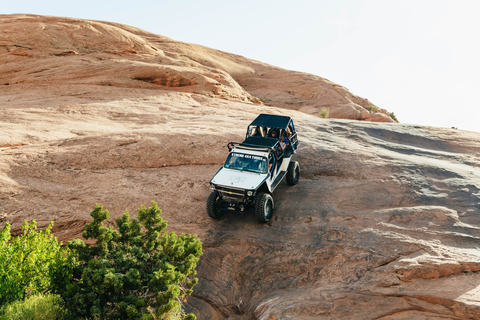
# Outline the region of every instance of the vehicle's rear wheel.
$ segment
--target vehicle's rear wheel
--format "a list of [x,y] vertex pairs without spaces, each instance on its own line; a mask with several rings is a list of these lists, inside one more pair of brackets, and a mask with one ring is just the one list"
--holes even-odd
[[264,223],[268,222],[272,217],[273,215],[274,203],[273,199],[271,195],[266,193],[260,193],[257,198],[255,205],[255,214],[259,222]]
[[219,219],[223,216],[224,212],[221,210],[220,201],[220,195],[217,191],[213,191],[208,197],[206,205],[207,213],[210,217],[215,219]]
[[300,167],[298,162],[294,161],[293,161],[289,163],[286,179],[287,184],[292,186],[297,184],[299,180],[300,172]]

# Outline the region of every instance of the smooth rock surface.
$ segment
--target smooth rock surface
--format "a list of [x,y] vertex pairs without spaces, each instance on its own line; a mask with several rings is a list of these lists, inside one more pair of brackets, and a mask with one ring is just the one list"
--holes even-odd
[[[203,319],[480,319],[480,134],[461,130],[339,119],[319,119],[317,108],[331,107],[330,115],[364,114],[369,103],[320,77],[288,71],[228,53],[179,42],[122,25],[75,19],[18,15],[0,17],[0,228],[8,220],[17,234],[24,219],[36,219],[41,228],[54,219],[54,234],[63,240],[79,237],[96,203],[101,203],[115,217],[156,200],[171,231],[197,233],[204,243],[204,253],[198,266],[199,283],[185,307]],[[247,125],[260,113],[286,114],[294,118],[301,142],[296,157],[302,169],[300,184],[290,187],[283,181],[274,193],[276,215],[269,224],[259,224],[252,213],[228,213],[220,220],[212,220],[206,214],[205,203],[210,191],[208,182],[226,158],[228,141],[241,141]],[[333,96],[329,91],[340,90]]]

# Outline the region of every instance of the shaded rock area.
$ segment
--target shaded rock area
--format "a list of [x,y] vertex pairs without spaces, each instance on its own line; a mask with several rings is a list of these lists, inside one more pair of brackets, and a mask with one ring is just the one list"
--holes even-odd
[[[179,42],[127,26],[103,22],[39,16],[0,15],[0,228],[8,220],[17,234],[24,219],[36,219],[41,228],[54,220],[54,234],[63,241],[79,237],[97,202],[105,206],[114,218],[156,200],[171,231],[198,234],[204,243],[204,253],[198,265],[199,283],[184,307],[204,319],[480,319],[480,134],[461,130],[339,119],[318,119],[317,108],[331,106],[331,115],[337,112],[368,113],[368,102],[319,77],[288,71],[231,54]],[[274,193],[276,214],[269,224],[259,224],[252,213],[230,212],[218,221],[208,218],[204,204],[210,192],[208,183],[228,154],[226,143],[243,139],[246,126],[260,113],[284,114],[293,117],[301,140],[296,158],[302,169],[300,184],[290,187],[283,181]],[[328,93],[334,88],[339,91],[333,96]]]

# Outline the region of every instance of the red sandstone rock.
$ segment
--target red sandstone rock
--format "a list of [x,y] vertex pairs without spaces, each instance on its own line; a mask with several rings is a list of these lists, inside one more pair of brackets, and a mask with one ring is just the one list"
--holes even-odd
[[[330,115],[369,120],[389,118],[386,111],[369,112],[371,103],[320,77],[288,71],[231,54],[176,41],[127,26],[86,20],[4,14],[0,19],[0,227],[9,220],[17,233],[24,219],[35,219],[43,228],[54,219],[54,234],[64,241],[79,236],[96,202],[104,205],[115,219],[126,209],[132,210],[158,200],[171,231],[199,234],[205,246],[197,271],[200,281],[186,307],[203,319],[480,319],[480,249],[480,134],[465,131],[389,123],[319,119],[317,114],[323,106],[330,108]],[[291,188],[282,183],[275,192],[276,212],[270,224],[259,225],[252,213],[230,213],[217,222],[207,216],[204,205],[210,190],[208,182],[227,156],[226,143],[243,139],[246,125],[261,112],[290,115],[295,120],[301,144],[296,156],[302,167],[301,183]]]

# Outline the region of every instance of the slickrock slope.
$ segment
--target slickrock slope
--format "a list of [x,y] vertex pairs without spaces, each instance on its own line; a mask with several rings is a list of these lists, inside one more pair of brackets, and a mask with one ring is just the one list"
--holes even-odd
[[[64,241],[79,236],[96,202],[106,206],[113,218],[157,200],[172,231],[198,234],[204,243],[204,253],[197,268],[200,281],[185,308],[205,319],[480,319],[480,134],[458,130],[375,122],[318,119],[315,107],[331,105],[331,111],[360,108],[367,101],[349,94],[345,89],[314,76],[295,73],[208,48],[182,43],[119,24],[59,18],[15,15],[0,18],[0,221],[10,221],[17,233],[24,219],[36,219],[42,227],[55,220],[54,234]],[[243,139],[246,126],[260,113],[286,114],[294,118],[301,142],[296,158],[302,169],[301,183],[291,188],[283,182],[274,193],[276,208],[274,219],[266,225],[257,223],[252,213],[228,213],[219,221],[208,218],[204,203],[210,191],[208,182],[227,156],[226,143]],[[341,91],[337,98],[327,94],[333,87]]]
[[[136,97],[145,95],[140,89],[160,89],[194,93],[228,100],[245,101],[304,111],[317,116],[323,107],[330,109],[330,117],[385,122],[394,122],[387,111],[379,108],[367,100],[351,94],[346,88],[317,76],[286,70],[236,55],[200,46],[176,41],[135,28],[112,23],[63,18],[26,15],[0,15],[0,42],[1,64],[0,85],[15,85],[7,91],[18,95],[28,87],[34,89],[31,93],[24,94],[21,100],[15,96],[15,102],[10,101],[9,105],[23,106],[25,102],[32,100],[39,94],[51,104],[57,106],[74,101],[79,102],[105,99],[104,91],[115,92],[120,96],[131,95]],[[4,99],[10,96],[1,94]]]

